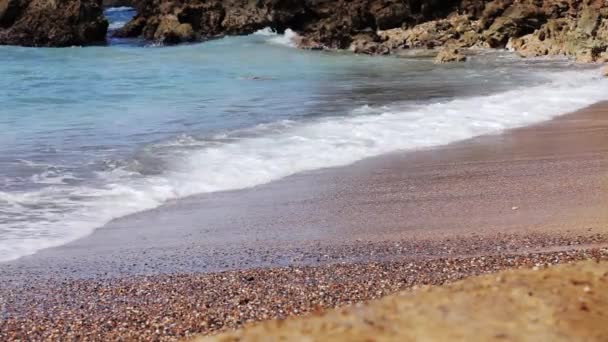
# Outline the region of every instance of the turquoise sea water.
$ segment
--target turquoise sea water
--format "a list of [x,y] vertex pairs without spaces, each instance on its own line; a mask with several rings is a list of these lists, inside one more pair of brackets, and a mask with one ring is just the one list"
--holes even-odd
[[[111,39],[108,46],[59,49],[0,47],[0,261],[9,260],[81,237],[114,218],[158,206],[166,201],[199,193],[249,187],[302,171],[340,165],[387,152],[429,147],[541,121],[608,97],[608,86],[594,67],[583,67],[556,60],[521,60],[506,52],[484,52],[464,64],[437,66],[428,59],[356,56],[348,53],[300,51],[289,46],[289,38],[265,30],[253,35],[171,47],[148,46],[142,41]],[[113,29],[120,26],[134,13],[126,8],[107,11]]]

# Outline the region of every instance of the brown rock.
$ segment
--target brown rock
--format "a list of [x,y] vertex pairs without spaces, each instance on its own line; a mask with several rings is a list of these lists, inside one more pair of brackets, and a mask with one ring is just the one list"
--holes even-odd
[[496,0],[488,2],[481,0],[443,1],[428,0],[414,1],[380,0],[252,0],[185,0],[177,2],[169,0],[134,0],[139,14],[128,24],[116,32],[116,36],[127,37],[142,36],[146,39],[168,43],[207,39],[226,35],[249,34],[266,26],[281,32],[289,27],[300,35],[298,46],[311,49],[349,49],[357,53],[374,54],[395,53],[405,49],[431,49],[448,46],[458,48],[481,46],[503,48],[507,46],[523,56],[564,55],[586,62],[601,61],[608,45],[608,3],[597,0]]
[[484,32],[483,36],[489,47],[496,48],[500,48],[505,47],[510,38],[516,38],[532,32],[540,27],[546,20],[543,13],[537,7],[530,5],[518,4],[510,7],[505,11],[503,15],[494,20],[491,26]]
[[513,2],[513,0],[495,0],[490,2],[484,7],[480,20],[480,24],[482,29],[488,29],[498,17],[502,15],[505,11]]
[[179,22],[176,16],[171,15],[162,18],[154,34],[155,41],[166,44],[177,44],[179,43],[193,41],[195,38],[194,32],[190,24],[184,24]]
[[562,55],[569,56],[582,63],[598,62],[602,62],[607,53],[608,43],[608,22],[604,21],[598,21],[592,11],[598,12],[597,10],[583,9],[577,17],[550,19],[539,29],[532,33],[519,38],[512,39],[509,43],[509,47],[524,57],[529,57],[549,55]]
[[384,45],[391,50],[414,48],[426,48],[430,49],[439,46],[443,46],[447,45],[461,47],[470,47],[476,44],[479,40],[479,36],[476,32],[476,23],[472,22],[466,15],[453,15],[446,19],[441,19],[424,23],[408,29],[395,29],[378,32]]
[[449,63],[456,62],[462,62],[466,61],[466,56],[461,53],[457,48],[448,47],[441,50],[435,58],[434,63],[439,64]]
[[601,20],[600,14],[598,10],[594,8],[590,7],[584,7],[580,14],[577,24],[577,30],[583,34],[588,36],[592,36],[597,30],[600,24]]
[[548,55],[555,55],[566,54],[564,47],[570,27],[569,21],[566,19],[550,19],[541,29],[532,34],[510,40],[508,46],[523,57],[532,57]]
[[262,0],[258,1],[240,0],[186,0],[178,2],[167,0],[150,1],[136,0],[135,5],[138,11],[137,19],[137,25],[127,25],[125,29],[117,31],[116,35],[132,37],[142,35],[145,39],[156,40],[155,32],[163,17],[170,15],[176,15],[180,24],[190,24],[197,39],[204,39],[233,34],[248,34],[265,27],[270,27],[278,31],[290,28],[311,41],[321,46],[334,49],[347,49],[352,45],[354,35],[365,34],[372,36],[373,41],[377,41],[376,31],[422,23],[431,19],[445,17],[459,10],[458,2],[448,2],[429,0],[424,0],[414,6],[409,1],[383,0],[338,0],[334,1],[322,0]]
[[297,36],[293,38],[292,38],[294,45],[299,48],[307,50],[323,50],[324,46],[318,42],[317,42],[313,40],[308,37]]
[[48,0],[0,0],[0,45],[47,46],[63,47],[77,45],[99,44],[105,42],[108,23],[103,16],[103,11],[100,0],[64,0],[60,1]]
[[[412,16],[409,10],[403,3],[398,2],[389,4],[387,6],[376,9],[372,8],[371,14],[375,17],[376,27],[377,29],[384,30],[399,27],[403,24],[405,18]],[[376,2],[376,7],[382,6],[384,4],[381,2]]]
[[604,77],[608,77],[608,65],[607,66],[603,66],[605,67],[602,69],[602,74]]
[[391,51],[387,47],[378,42],[375,35],[367,34],[360,34],[353,37],[353,41],[349,49],[353,52],[358,54],[381,55],[387,54]]
[[0,28],[4,28],[8,27],[13,24],[19,14],[20,10],[20,5],[19,0],[0,0]]

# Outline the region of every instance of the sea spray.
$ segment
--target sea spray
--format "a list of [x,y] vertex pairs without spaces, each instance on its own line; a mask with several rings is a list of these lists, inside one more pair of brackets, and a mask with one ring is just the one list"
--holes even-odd
[[296,40],[300,37],[297,33],[290,29],[286,29],[282,35],[270,28],[265,28],[255,32],[254,35],[265,36],[272,37],[267,40],[269,43],[291,47],[296,47]]

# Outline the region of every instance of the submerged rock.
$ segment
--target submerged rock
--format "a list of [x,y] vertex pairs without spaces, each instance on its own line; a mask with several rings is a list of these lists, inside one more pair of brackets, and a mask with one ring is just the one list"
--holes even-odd
[[602,74],[604,77],[608,77],[608,65],[607,66],[603,66],[605,67],[602,69]]
[[0,0],[0,45],[12,45],[54,47],[64,47],[68,46],[97,44],[104,43],[109,22],[103,17],[103,11],[100,0],[64,0],[60,1],[50,0]]

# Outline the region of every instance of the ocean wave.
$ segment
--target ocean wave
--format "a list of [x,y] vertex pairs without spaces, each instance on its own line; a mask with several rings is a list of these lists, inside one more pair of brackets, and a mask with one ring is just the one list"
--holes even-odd
[[0,192],[0,218],[3,240],[0,246],[0,261],[6,261],[33,253],[43,248],[59,245],[86,235],[113,219],[159,206],[169,200],[197,194],[251,187],[308,170],[346,165],[365,158],[399,150],[412,150],[442,145],[480,135],[499,133],[504,130],[537,123],[608,98],[608,81],[600,78],[598,70],[548,73],[549,82],[545,85],[524,87],[487,96],[478,96],[424,104],[396,105],[379,107],[365,106],[356,109],[349,115],[304,122],[288,121],[263,125],[204,138],[182,135],[173,140],[151,146],[148,152],[163,160],[163,172],[143,173],[136,168],[121,166],[98,172],[94,185],[66,184],[59,174],[45,175],[41,179],[46,182],[59,182],[34,191],[12,192]]

